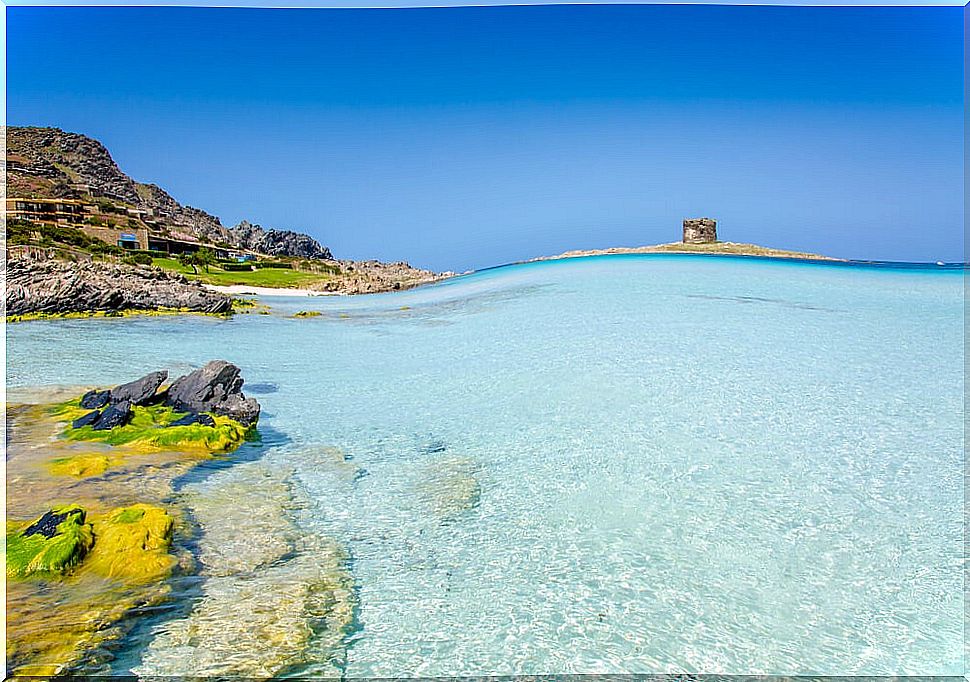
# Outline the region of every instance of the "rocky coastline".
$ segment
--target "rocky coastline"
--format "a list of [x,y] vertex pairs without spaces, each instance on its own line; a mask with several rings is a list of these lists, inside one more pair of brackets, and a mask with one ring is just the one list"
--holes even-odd
[[232,297],[212,291],[178,274],[151,267],[92,261],[80,262],[51,259],[12,258],[7,261],[6,278],[6,313],[8,322],[23,318],[77,314],[121,315],[126,312],[152,312],[163,311],[226,314],[232,311]]

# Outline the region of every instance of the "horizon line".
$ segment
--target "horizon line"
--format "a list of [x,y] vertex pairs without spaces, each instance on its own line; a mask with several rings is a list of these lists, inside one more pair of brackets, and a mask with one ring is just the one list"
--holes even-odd
[[206,2],[198,0],[159,0],[133,3],[122,0],[102,0],[95,2],[79,2],[75,0],[4,0],[5,7],[70,7],[93,8],[167,8],[278,9],[410,9],[433,8],[483,7],[616,5],[673,5],[794,7],[846,7],[871,8],[966,7],[965,0],[857,0],[853,2],[842,0],[747,0],[740,2],[729,0],[666,0],[658,2],[635,0],[534,0],[526,2],[512,2],[504,0],[479,0],[475,2],[464,2],[460,0],[438,0],[431,2],[394,2],[390,0],[252,0],[237,0],[233,2]]

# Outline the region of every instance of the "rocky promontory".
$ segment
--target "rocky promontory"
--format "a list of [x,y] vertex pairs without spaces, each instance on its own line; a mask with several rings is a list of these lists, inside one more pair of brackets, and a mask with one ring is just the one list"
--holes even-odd
[[6,316],[81,313],[120,313],[124,311],[143,311],[174,310],[216,314],[230,312],[232,304],[232,298],[207,289],[198,283],[189,281],[181,275],[156,268],[93,261],[83,262],[13,258],[8,261],[6,277]]
[[454,276],[452,272],[439,273],[414,267],[404,261],[389,263],[374,260],[366,261],[358,261],[342,260],[338,262],[340,269],[340,276],[311,286],[310,288],[323,292],[345,294],[364,294],[403,290],[434,282]]

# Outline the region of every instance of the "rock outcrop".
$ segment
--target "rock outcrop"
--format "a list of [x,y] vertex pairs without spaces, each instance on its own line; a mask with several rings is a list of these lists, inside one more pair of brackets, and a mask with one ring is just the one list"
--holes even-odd
[[241,248],[273,256],[287,256],[321,260],[332,260],[332,255],[329,249],[320,245],[316,240],[305,234],[289,230],[265,229],[258,225],[254,225],[245,220],[230,229],[232,242]]
[[212,291],[197,283],[190,282],[181,275],[149,267],[93,262],[74,262],[15,258],[8,261],[6,289],[6,312],[7,316],[40,313],[54,314],[121,311],[129,310],[142,311],[174,309],[208,313],[225,313],[231,311],[231,297]]
[[452,272],[438,273],[416,268],[405,262],[384,263],[376,260],[363,261],[338,260],[341,271],[340,276],[310,287],[321,291],[344,294],[366,294],[409,289],[453,276]]
[[243,380],[238,367],[223,360],[216,360],[208,363],[199,369],[174,381],[168,389],[165,404],[180,412],[200,413],[207,412],[228,417],[245,425],[255,424],[258,419],[261,407],[254,398],[246,398],[242,391]]

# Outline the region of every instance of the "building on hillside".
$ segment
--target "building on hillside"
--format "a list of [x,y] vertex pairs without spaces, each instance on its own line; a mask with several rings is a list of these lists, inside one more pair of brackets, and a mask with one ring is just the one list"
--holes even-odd
[[94,226],[83,224],[76,227],[89,236],[124,249],[135,250],[140,250],[148,248],[149,240],[149,234],[145,227]]
[[226,259],[230,257],[227,249],[209,244],[204,244],[192,236],[182,233],[161,235],[154,233],[148,233],[148,249],[162,252],[172,255],[180,255],[184,253],[193,253],[201,248],[207,248],[212,251],[217,259]]
[[7,220],[21,220],[53,224],[79,225],[84,222],[86,216],[93,209],[92,205],[78,200],[62,199],[32,199],[17,197],[6,199],[6,205],[5,216]]
[[698,218],[696,219],[685,219],[683,222],[683,243],[688,244],[692,244],[715,243],[717,240],[716,227],[716,221],[709,218]]

